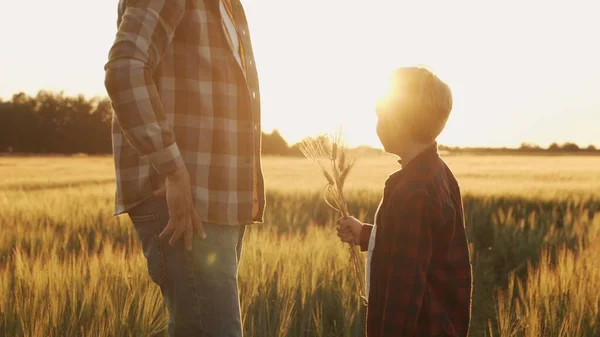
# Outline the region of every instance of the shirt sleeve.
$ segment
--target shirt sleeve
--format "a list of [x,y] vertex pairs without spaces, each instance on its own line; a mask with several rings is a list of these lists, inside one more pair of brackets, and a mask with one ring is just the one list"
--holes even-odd
[[159,173],[167,173],[185,165],[173,132],[168,124],[166,114],[152,75],[171,42],[185,11],[185,0],[128,0],[120,18],[116,38],[109,52],[109,60],[105,67],[105,86],[111,101],[116,118],[127,140],[142,156],[146,156],[150,162]]
[[371,234],[372,233],[373,225],[367,224],[363,224],[363,225],[360,236],[360,247],[363,252],[368,250],[369,243]]
[[388,336],[395,335],[407,337],[417,336],[417,323],[427,285],[427,275],[432,253],[432,238],[431,223],[433,214],[438,214],[436,203],[432,201],[428,194],[424,191],[415,193],[409,198],[398,202],[402,203],[394,214],[390,224],[393,228],[393,243],[391,248],[390,267],[386,273],[388,278],[382,324],[383,335]]

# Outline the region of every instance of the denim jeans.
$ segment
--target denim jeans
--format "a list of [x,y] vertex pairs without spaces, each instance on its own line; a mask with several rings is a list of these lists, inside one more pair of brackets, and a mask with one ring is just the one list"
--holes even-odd
[[150,278],[159,285],[169,312],[168,332],[170,337],[242,337],[242,329],[238,291],[237,275],[241,252],[245,226],[223,226],[204,223],[207,238],[203,240],[195,236],[192,251],[185,250],[182,239],[172,248],[168,243],[170,237],[159,241],[159,234],[166,226],[169,220],[166,198],[151,198],[128,212],[143,247]]

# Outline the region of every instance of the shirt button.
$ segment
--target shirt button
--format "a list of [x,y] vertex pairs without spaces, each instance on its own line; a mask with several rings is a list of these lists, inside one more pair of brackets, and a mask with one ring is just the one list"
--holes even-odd
[[253,91],[252,94],[253,98],[256,99],[256,91]]
[[254,130],[257,131],[259,130],[259,124],[258,123],[254,125]]
[[245,28],[243,31],[242,29],[242,34],[245,36],[247,34]]

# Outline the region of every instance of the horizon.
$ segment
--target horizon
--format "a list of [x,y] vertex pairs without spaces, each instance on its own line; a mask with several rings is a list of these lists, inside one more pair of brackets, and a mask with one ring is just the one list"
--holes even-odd
[[[593,17],[597,4],[585,2],[526,4],[515,1],[484,5],[468,1],[460,1],[450,4],[434,1],[406,4],[382,0],[372,2],[370,6],[334,0],[324,3],[314,0],[302,2],[265,0],[242,0],[249,20],[261,84],[263,120],[263,131],[268,134],[276,128],[290,145],[303,138],[334,132],[341,123],[349,145],[381,148],[375,130],[374,102],[384,88],[387,74],[399,66],[426,65],[448,83],[453,90],[455,105],[446,129],[438,141],[447,146],[494,148],[519,147],[521,143],[533,143],[543,147],[571,142],[581,147],[600,145],[600,136],[593,127],[600,122],[600,62],[600,51],[593,47],[594,32],[600,31],[600,23]],[[2,4],[0,12],[5,14],[0,23],[0,31],[21,33],[3,35],[7,47],[0,56],[0,97],[6,101],[19,91],[33,96],[41,90],[90,97],[105,97],[103,68],[116,31],[116,2],[83,3],[73,0],[57,0],[51,3],[35,0],[27,3],[19,2]],[[27,19],[6,13],[29,13]],[[37,12],[26,11],[32,4],[39,7]],[[343,16],[336,15],[342,5],[345,11]],[[312,7],[318,3],[321,10],[316,13]],[[37,25],[24,25],[34,19]],[[91,16],[72,13],[96,13]],[[336,24],[331,24],[331,17],[336,17]]]
[[[455,148],[463,150],[516,150],[521,149],[525,146],[529,148],[528,151],[537,151],[541,150],[544,151],[549,150],[550,147],[554,145],[558,146],[559,148],[565,145],[573,144],[577,146],[580,150],[584,150],[589,147],[594,147],[595,149],[600,151],[600,147],[595,144],[580,144],[572,141],[560,142],[552,142],[546,146],[543,146],[537,143],[523,142],[515,146],[479,146],[475,145],[471,146],[458,146],[448,145],[437,141],[438,147]],[[273,133],[277,132],[290,148],[298,144],[298,142],[289,142],[284,135],[278,129],[274,129],[269,132],[262,131],[264,135],[273,135]],[[369,149],[378,150],[385,152],[380,143],[379,146],[373,146],[366,144],[359,144],[348,148],[351,149],[355,149],[365,147]],[[332,136],[327,134],[320,134],[322,135],[310,136],[306,137]]]

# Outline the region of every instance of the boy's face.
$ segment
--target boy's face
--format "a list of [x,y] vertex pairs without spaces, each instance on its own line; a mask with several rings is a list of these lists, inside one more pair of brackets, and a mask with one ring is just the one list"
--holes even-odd
[[405,123],[401,123],[402,113],[399,106],[393,102],[387,101],[381,101],[377,104],[376,111],[378,117],[377,130],[378,136],[386,152],[390,153],[397,154],[402,146],[406,141],[408,134],[405,128]]

